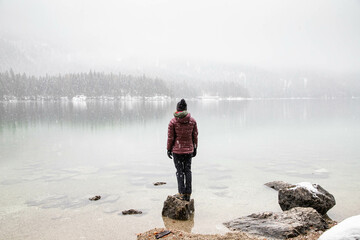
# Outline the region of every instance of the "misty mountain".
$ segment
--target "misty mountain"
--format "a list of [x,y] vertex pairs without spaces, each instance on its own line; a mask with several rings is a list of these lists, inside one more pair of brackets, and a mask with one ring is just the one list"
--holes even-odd
[[32,59],[19,49],[17,45],[11,42],[4,39],[0,38],[0,71],[4,71],[7,70],[11,68],[25,72],[29,71],[35,64],[33,63]]
[[276,71],[272,71],[255,66],[204,62],[176,61],[168,61],[161,65],[161,69],[151,66],[144,70],[155,76],[161,76],[161,78],[173,81],[179,81],[190,82],[191,86],[201,89],[200,95],[219,95],[216,89],[221,89],[222,84],[229,82],[236,84],[238,89],[242,87],[242,92],[241,96],[256,98],[324,98],[360,96],[360,74],[339,74],[315,70],[300,70],[294,71],[290,70]]
[[90,67],[84,65],[76,58],[76,54],[72,54],[66,49],[60,46],[52,45],[46,42],[36,42],[31,40],[23,39],[11,40],[0,37],[0,71],[3,72],[11,69],[15,72],[27,73],[29,75],[37,75],[54,74],[70,72],[75,72],[88,71]]
[[[206,61],[161,59],[157,58],[153,59],[146,58],[142,59],[133,58],[113,59],[96,59],[91,56],[88,57],[44,43],[40,44],[29,41],[9,41],[0,37],[0,72],[4,73],[11,69],[15,74],[22,73],[44,79],[47,74],[50,79],[59,74],[73,73],[67,76],[75,76],[79,74],[84,78],[91,78],[88,72],[92,69],[98,72],[98,68],[104,74],[121,73],[135,79],[141,78],[145,75],[144,81],[148,83],[153,81],[147,79],[161,79],[161,87],[164,81],[167,89],[163,94],[178,97],[216,96],[223,97],[282,98],[323,98],[360,96],[360,76],[356,74],[339,75],[328,72],[303,70],[292,71],[288,70],[280,71],[273,71],[253,66],[237,64],[215,63]],[[75,85],[73,90],[67,95],[80,94]],[[97,85],[88,86],[88,88],[101,87],[101,83]],[[100,94],[113,95],[113,92],[103,92]],[[100,79],[108,79],[105,75]]]

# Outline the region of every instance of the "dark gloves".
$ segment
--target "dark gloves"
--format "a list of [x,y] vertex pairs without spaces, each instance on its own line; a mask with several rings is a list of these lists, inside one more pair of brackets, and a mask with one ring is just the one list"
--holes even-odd
[[173,156],[171,151],[169,150],[167,150],[167,154],[170,159],[172,159],[172,155]]
[[194,148],[194,150],[192,154],[192,157],[195,157],[197,153],[197,148]]

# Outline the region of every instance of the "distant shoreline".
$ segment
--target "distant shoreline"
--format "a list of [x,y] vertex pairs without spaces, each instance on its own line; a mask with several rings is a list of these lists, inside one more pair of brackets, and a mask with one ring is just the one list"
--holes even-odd
[[[156,95],[154,96],[116,96],[118,97],[107,96],[85,97],[85,99],[76,97],[70,98],[66,96],[65,97],[43,96],[34,96],[24,97],[18,98],[14,96],[7,96],[0,99],[0,102],[45,102],[72,102],[76,103],[81,102],[92,102],[96,101],[103,102],[137,102],[141,101],[152,102],[169,102],[178,100],[180,98],[176,98],[164,95]],[[270,98],[255,98],[230,97],[208,96],[200,96],[193,98],[188,98],[188,101],[248,101],[287,100],[343,100],[360,99],[360,97],[327,97],[292,97],[276,98],[278,97]]]

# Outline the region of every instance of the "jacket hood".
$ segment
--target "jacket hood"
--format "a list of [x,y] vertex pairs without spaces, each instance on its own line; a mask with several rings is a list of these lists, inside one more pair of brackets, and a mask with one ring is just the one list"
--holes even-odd
[[191,117],[190,113],[189,113],[186,111],[179,111],[174,113],[174,117],[177,119],[175,120],[181,123],[187,123],[189,122]]
[[174,117],[179,118],[184,118],[188,113],[186,110],[184,111],[177,111],[174,113]]

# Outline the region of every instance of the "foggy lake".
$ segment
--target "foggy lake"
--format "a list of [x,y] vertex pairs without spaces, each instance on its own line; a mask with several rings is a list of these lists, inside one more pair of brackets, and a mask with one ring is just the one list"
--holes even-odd
[[[315,99],[293,100],[263,100],[241,101],[188,100],[188,110],[197,121],[199,130],[199,143],[198,154],[192,161],[193,183],[193,197],[195,201],[195,212],[194,219],[186,223],[171,221],[162,218],[161,211],[166,196],[177,193],[177,187],[174,164],[166,155],[167,126],[175,109],[176,101],[102,101],[66,102],[56,101],[0,102],[0,187],[2,194],[0,201],[0,237],[5,236],[14,239],[48,239],[60,235],[67,239],[76,239],[102,237],[125,239],[135,239],[137,233],[153,228],[174,224],[181,229],[198,233],[221,233],[226,231],[222,223],[237,217],[263,211],[281,211],[277,201],[277,192],[263,185],[268,181],[281,180],[291,183],[308,182],[317,183],[334,195],[338,204],[327,213],[333,219],[339,221],[360,211],[358,200],[360,196],[360,147],[360,99],[319,100]],[[131,208],[141,210],[144,214],[137,216],[123,216],[120,212]],[[102,195],[101,201],[92,202],[87,199],[96,195]],[[153,186],[156,181],[165,181],[167,185]]]
[[[68,240],[99,239],[142,240],[156,232],[173,231],[171,237],[208,239],[210,234],[217,234],[214,239],[240,237],[259,225],[260,239],[298,235],[302,239],[314,239],[323,234],[334,234],[342,223],[342,230],[352,227],[359,233],[360,222],[353,223],[346,221],[360,218],[360,0],[310,0],[225,0],[172,1],[162,0],[51,0],[0,0],[0,240]],[[285,220],[291,220],[292,233],[273,230],[284,224],[276,214],[282,214],[278,192],[264,185],[274,180],[306,186],[316,204],[322,199],[309,183],[318,184],[335,197],[336,205],[325,213],[337,223],[330,222],[329,229],[324,229],[326,217],[312,224],[312,219],[303,217],[310,209],[294,210],[301,216],[301,231],[293,226],[300,223],[299,217],[286,215]],[[183,201],[194,199],[195,211],[190,220],[178,221],[163,216],[174,217],[162,212],[165,200],[179,191]],[[226,234],[236,228],[222,224],[252,214],[260,217],[259,224],[244,224],[241,232]],[[174,160],[169,158],[172,152],[179,155],[176,164],[192,171],[176,171]],[[295,193],[305,205],[315,207],[303,194]],[[139,210],[143,214],[123,215],[123,210]],[[180,118],[169,124],[175,113]],[[182,189],[182,175],[187,189]],[[197,153],[190,164],[189,157]],[[183,111],[188,111],[196,122]],[[90,199],[101,196],[96,202]],[[290,204],[297,202],[289,197]],[[167,182],[161,186],[155,182]],[[353,233],[342,234],[345,238]]]

